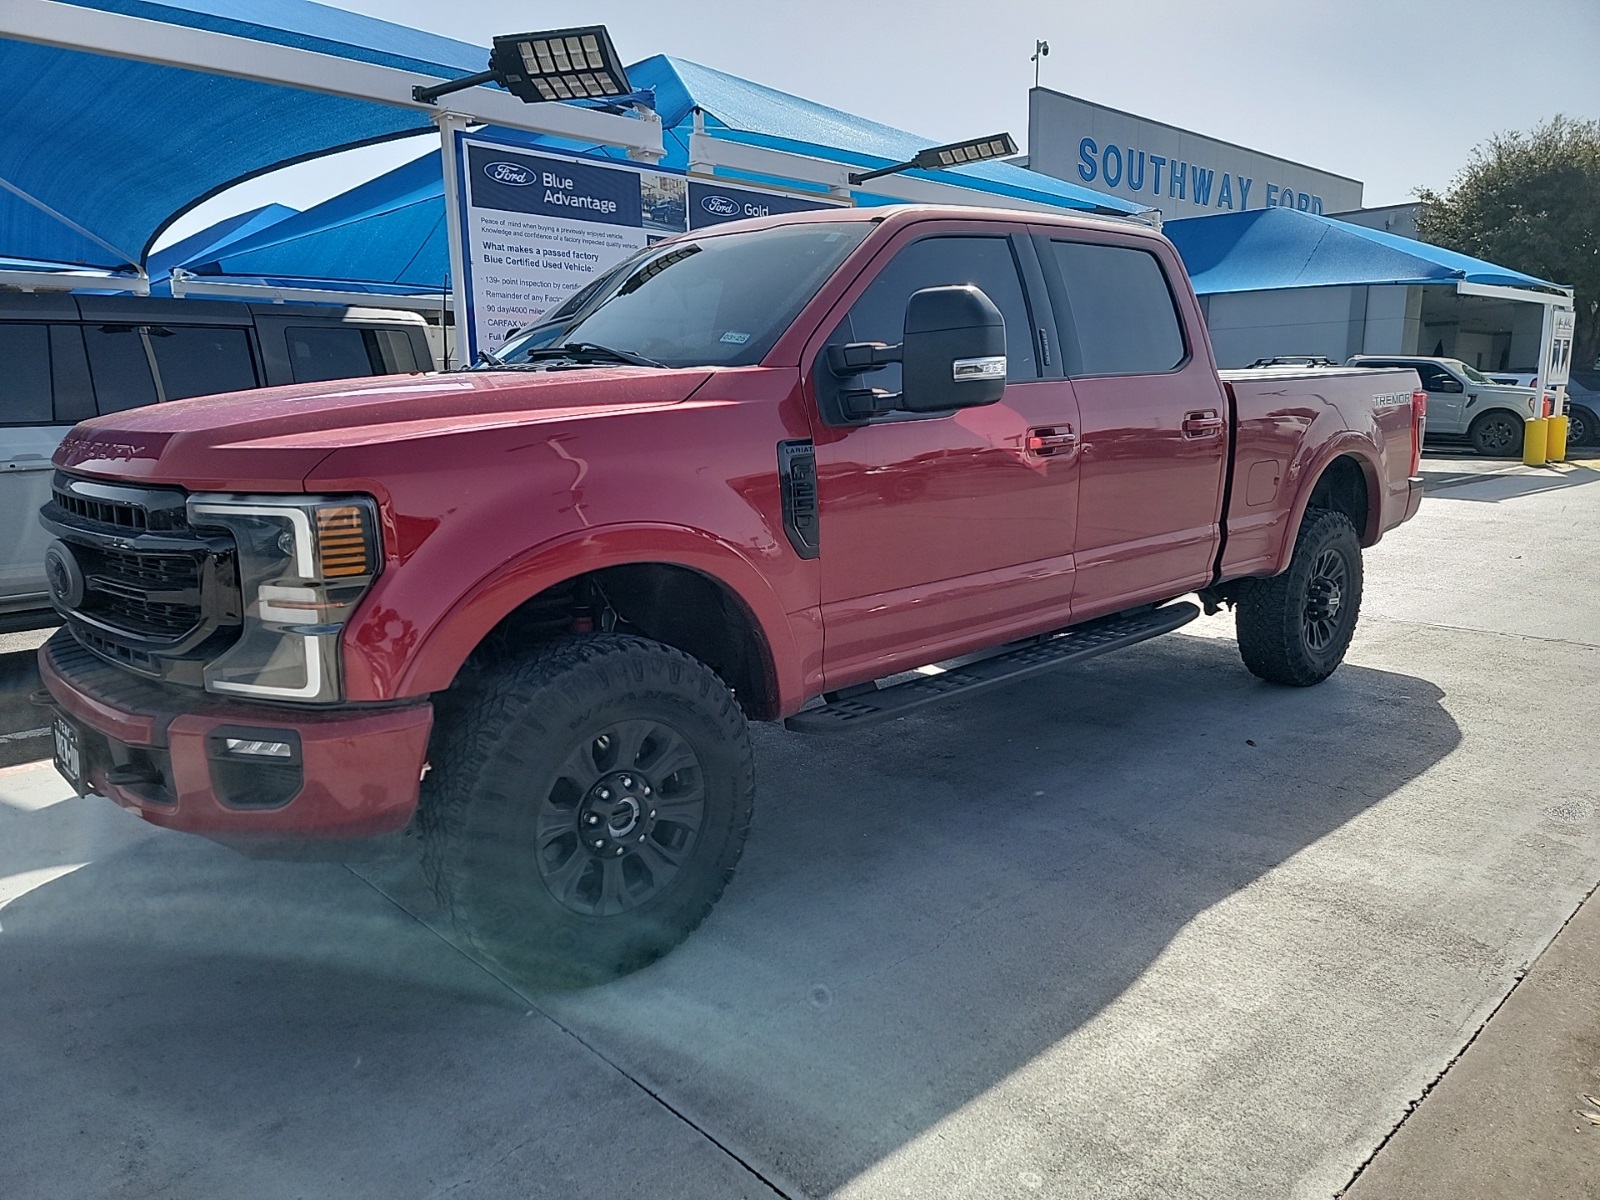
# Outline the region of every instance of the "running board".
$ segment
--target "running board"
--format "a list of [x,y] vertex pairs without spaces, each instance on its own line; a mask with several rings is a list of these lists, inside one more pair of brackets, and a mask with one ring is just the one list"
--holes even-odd
[[822,734],[853,730],[903,716],[916,709],[952,696],[965,695],[1038,674],[1061,665],[1086,660],[1175,630],[1199,616],[1200,608],[1186,601],[1133,615],[1104,618],[972,663],[875,690],[863,688],[787,718],[784,725],[791,731]]

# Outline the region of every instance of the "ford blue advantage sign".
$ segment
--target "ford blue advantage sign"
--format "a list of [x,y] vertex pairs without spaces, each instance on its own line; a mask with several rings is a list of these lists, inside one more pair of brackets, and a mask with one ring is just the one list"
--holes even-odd
[[691,181],[688,188],[689,225],[692,230],[732,221],[777,214],[816,210],[837,206],[824,200],[786,194],[752,190]]
[[634,227],[642,225],[640,174],[636,170],[607,168],[566,160],[519,154],[501,148],[470,144],[466,146],[472,203],[474,207]]

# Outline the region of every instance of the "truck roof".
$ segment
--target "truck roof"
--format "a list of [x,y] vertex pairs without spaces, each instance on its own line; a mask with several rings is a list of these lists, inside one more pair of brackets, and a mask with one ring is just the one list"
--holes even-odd
[[1034,211],[978,206],[899,204],[867,207],[839,207],[742,219],[694,231],[692,236],[701,237],[801,223],[874,222],[891,227],[930,219],[1038,224],[1071,228],[1095,229],[1165,240],[1157,229],[1140,221],[1129,218],[1065,211]]

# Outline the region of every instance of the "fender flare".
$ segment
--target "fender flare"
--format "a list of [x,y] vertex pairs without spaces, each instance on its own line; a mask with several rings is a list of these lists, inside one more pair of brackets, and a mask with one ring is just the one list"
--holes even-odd
[[395,695],[418,695],[447,689],[472,651],[499,622],[534,595],[574,577],[606,567],[650,563],[677,566],[698,572],[731,592],[743,605],[757,635],[768,675],[775,685],[775,699],[785,711],[800,704],[802,652],[795,642],[792,623],[781,601],[762,572],[735,547],[707,533],[689,527],[650,523],[627,523],[579,531],[535,546],[479,579],[423,637],[394,690]]
[[1363,547],[1375,544],[1381,534],[1383,503],[1378,452],[1371,440],[1354,431],[1346,431],[1322,445],[1299,475],[1305,481],[1300,487],[1285,527],[1285,533],[1272,573],[1277,574],[1287,570],[1293,555],[1297,535],[1313,492],[1330,465],[1339,458],[1349,457],[1355,460],[1360,468],[1367,488],[1368,509],[1366,529],[1357,531]]

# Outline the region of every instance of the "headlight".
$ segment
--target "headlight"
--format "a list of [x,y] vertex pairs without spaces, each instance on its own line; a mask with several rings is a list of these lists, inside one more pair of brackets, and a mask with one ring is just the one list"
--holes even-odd
[[243,632],[236,645],[204,668],[205,687],[210,692],[309,702],[328,702],[341,698],[338,639],[342,627],[380,569],[375,504],[367,497],[201,496],[188,499],[188,518],[193,527],[221,526],[235,537],[243,606]]

